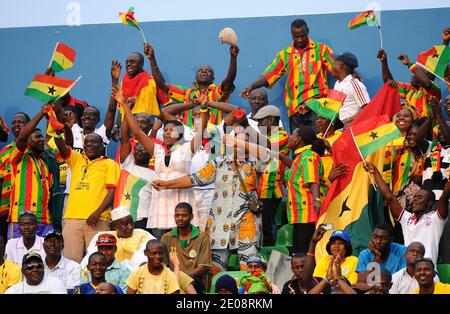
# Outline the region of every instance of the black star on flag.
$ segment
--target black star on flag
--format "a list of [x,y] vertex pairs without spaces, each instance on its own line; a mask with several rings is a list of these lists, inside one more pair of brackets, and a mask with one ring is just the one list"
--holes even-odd
[[323,106],[326,106],[328,103],[328,101],[326,100],[323,101]]
[[36,207],[37,205],[34,201],[32,204],[33,207]]
[[340,212],[339,217],[341,217],[343,215],[344,211],[351,211],[351,210],[347,205],[347,203],[348,197],[347,197],[342,205],[341,214]]
[[371,137],[374,141],[377,137],[378,139],[378,137],[377,133],[372,131],[370,135],[368,136]]
[[404,167],[405,165],[405,163],[403,161],[400,165],[402,166],[400,167]]
[[48,89],[48,94],[54,95],[55,91],[56,93],[56,88],[55,90],[54,86],[48,87],[49,91]]
[[432,54],[432,58],[439,58],[439,54],[437,53],[433,55]]
[[131,194],[127,193],[125,195],[125,200],[131,200]]

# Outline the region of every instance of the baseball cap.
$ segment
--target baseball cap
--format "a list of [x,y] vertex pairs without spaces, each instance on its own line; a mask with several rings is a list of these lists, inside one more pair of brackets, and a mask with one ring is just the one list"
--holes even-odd
[[258,110],[258,111],[252,118],[253,120],[257,120],[272,116],[275,117],[280,117],[280,111],[276,106],[272,105],[267,105]]
[[111,234],[106,233],[98,236],[98,238],[96,242],[96,246],[112,246],[116,245],[116,241],[117,243],[115,236]]
[[355,55],[349,52],[344,52],[344,53],[336,55],[333,55],[334,58],[341,61],[348,66],[349,66],[351,70],[354,70],[357,66],[358,68],[358,61]]
[[44,241],[45,241],[51,238],[57,238],[61,240],[62,241],[64,241],[64,239],[61,233],[55,230],[52,230],[48,232],[45,236]]
[[41,255],[36,252],[32,251],[29,252],[23,256],[22,260],[22,264],[24,264],[28,262],[29,260],[33,259],[37,259],[43,262]]

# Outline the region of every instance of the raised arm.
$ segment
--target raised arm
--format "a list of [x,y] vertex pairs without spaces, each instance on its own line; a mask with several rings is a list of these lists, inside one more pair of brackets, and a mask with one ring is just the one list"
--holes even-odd
[[234,111],[234,110],[238,109],[238,107],[229,103],[217,102],[210,101],[206,104],[210,107],[215,108],[227,114]]
[[394,79],[391,73],[388,65],[387,56],[386,52],[382,49],[381,48],[378,52],[377,57],[380,61],[382,66],[382,74],[383,82],[387,82],[388,80],[392,80]]
[[435,97],[431,97],[430,100],[430,104],[431,106],[434,119],[438,122],[439,128],[442,135],[446,144],[450,146],[450,129],[443,117],[439,100]]
[[236,149],[237,147],[244,148],[246,153],[247,153],[255,157],[260,160],[266,161],[270,158],[270,154],[265,147],[259,145],[236,137],[237,136],[225,135],[222,137],[224,144],[233,149]]
[[128,120],[124,119],[121,129],[121,136],[120,157],[120,163],[123,163],[131,152],[132,150],[130,140],[130,132],[127,121]]
[[236,76],[237,70],[237,57],[239,52],[239,48],[236,46],[231,46],[230,49],[230,62],[228,72],[226,77],[222,82],[222,89],[225,91],[231,90],[232,87]]
[[[432,87],[432,83],[431,81],[424,71],[420,71],[414,70],[414,72],[413,72],[422,85],[424,86],[426,90],[428,90]],[[408,68],[411,68],[412,64],[413,66],[414,64],[410,62],[409,57],[405,54],[400,54],[397,59],[401,61],[404,65],[408,66]]]
[[146,43],[144,45],[144,53],[147,57],[150,63],[153,77],[158,87],[163,90],[167,93],[169,92],[170,84],[166,82],[159,69],[155,56],[153,47],[150,44]]
[[321,224],[315,231],[311,238],[310,243],[305,261],[303,275],[303,280],[309,290],[311,290],[314,285],[313,282],[313,275],[315,267],[315,251],[317,244],[323,237],[326,231],[324,228],[324,224]]
[[122,106],[124,113],[124,120],[125,118],[130,129],[134,134],[136,138],[146,151],[153,155],[154,149],[154,143],[139,127],[131,112],[131,110],[122,93],[120,96],[119,92],[118,86],[113,87],[113,94],[118,103]]
[[365,170],[374,177],[375,181],[383,196],[386,201],[389,205],[392,213],[395,219],[399,219],[403,209],[398,200],[394,196],[388,185],[384,181],[378,169],[370,162],[366,162]]
[[183,177],[170,180],[166,181],[160,180],[155,180],[151,183],[154,188],[159,191],[161,190],[170,189],[186,189],[191,188],[193,187],[193,183],[189,176],[183,176]]
[[265,77],[266,76],[261,75],[249,86],[245,87],[240,93],[240,96],[244,98],[244,99],[248,99],[251,91],[253,90],[264,86],[265,87],[269,86],[269,83]]
[[194,103],[200,104],[201,106],[201,110],[200,108],[201,114],[201,125],[194,137],[191,141],[191,151],[193,154],[198,150],[202,143],[203,135],[208,123],[209,117],[209,110],[206,104],[207,102],[207,97],[205,94],[201,94],[200,98],[194,100]]
[[45,116],[44,109],[43,110],[43,106],[40,111],[32,118],[30,122],[25,125],[21,130],[16,140],[16,145],[19,150],[23,152],[27,149],[28,145],[28,139],[30,136],[34,131],[39,123]]
[[176,116],[175,115],[194,108],[199,105],[195,103],[184,103],[182,104],[172,104],[165,107],[161,110],[161,114],[165,121],[166,120],[177,120]]
[[438,211],[439,215],[442,219],[446,219],[448,216],[448,210],[450,195],[450,180],[448,180],[445,186],[442,194],[438,202]]
[[[111,93],[109,100],[109,102],[107,110],[105,116],[104,124],[106,129],[106,134],[109,140],[112,136],[112,135],[111,131],[114,125],[114,119],[116,114],[117,102],[113,95]],[[118,84],[121,71],[122,67],[118,60],[113,60],[111,66],[111,77],[112,87],[117,86]]]

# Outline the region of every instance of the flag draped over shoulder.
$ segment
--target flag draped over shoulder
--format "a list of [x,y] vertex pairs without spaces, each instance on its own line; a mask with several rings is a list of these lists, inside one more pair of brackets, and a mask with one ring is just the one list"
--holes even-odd
[[45,75],[37,74],[26,90],[24,94],[32,97],[41,101],[45,103],[49,103],[54,101],[65,95],[73,86],[76,81]]
[[[373,227],[378,223],[384,221],[383,199],[379,191],[375,191],[368,175],[363,168],[363,162],[353,139],[349,128],[351,127],[356,138],[385,125],[389,125],[391,117],[401,109],[399,95],[397,90],[385,84],[353,122],[333,144],[333,163],[343,162],[348,165],[350,170],[346,175],[339,177],[332,182],[324,201],[317,224],[326,223],[333,223],[336,229],[346,230],[350,234],[353,250],[353,255],[357,255],[367,244],[370,239]],[[369,153],[366,159],[374,164],[377,168],[382,169],[385,155],[385,146],[379,147],[375,141],[373,147],[365,151]],[[327,232],[317,246],[316,251],[316,259],[319,260],[326,252],[325,247],[331,233]]]
[[313,100],[306,102],[306,106],[307,106],[318,115],[332,121],[333,120],[339,117],[339,111],[346,97],[346,94],[330,88],[327,92],[327,97]]
[[359,14],[352,19],[348,24],[349,29],[354,29],[359,27],[363,25],[369,25],[369,26],[378,24],[377,23],[377,21],[375,13],[373,10],[368,10]]
[[134,27],[138,29],[139,29],[138,23],[134,16],[134,7],[130,7],[128,11],[129,12],[120,12],[119,15],[124,25],[126,25]]
[[446,71],[450,61],[450,47],[443,45],[436,45],[430,49],[419,54],[417,59],[417,63],[425,68],[429,71],[444,79]]
[[149,182],[143,179],[137,177],[133,175],[126,170],[122,169],[117,187],[116,188],[114,199],[114,207],[123,206],[129,207],[130,212],[134,222],[137,218],[137,211],[139,204],[140,199],[139,196],[140,191],[146,186]]
[[66,45],[62,43],[58,42],[55,49],[54,54],[53,54],[50,67],[55,72],[60,72],[69,68],[73,66],[74,64],[75,57],[76,53],[73,49]]

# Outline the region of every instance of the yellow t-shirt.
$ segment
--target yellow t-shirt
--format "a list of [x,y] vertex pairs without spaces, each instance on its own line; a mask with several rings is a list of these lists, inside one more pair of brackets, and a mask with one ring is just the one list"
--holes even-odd
[[5,260],[5,262],[0,267],[0,294],[4,294],[5,291],[10,287],[18,283],[22,280],[22,277],[21,268],[9,260]]
[[[341,272],[342,276],[346,278],[352,284],[356,283],[358,278],[358,273],[357,275],[356,269],[358,262],[358,258],[354,256],[349,256],[345,258],[344,263],[341,263]],[[313,276],[320,278],[325,278],[328,268],[331,255],[324,255],[316,266],[314,271]]]
[[[446,284],[439,282],[434,282],[434,290],[433,294],[450,294],[450,284]],[[413,294],[419,294],[420,288],[416,288],[412,293]]]
[[[151,78],[146,86],[141,89],[136,98],[134,107],[131,109],[132,114],[135,114],[143,112],[152,115],[160,115],[160,111],[158,101],[157,92],[157,88],[155,80]],[[118,107],[122,117],[123,117],[123,110],[120,106]],[[122,90],[122,84],[121,82],[120,93]]]
[[163,270],[160,274],[156,276],[152,274],[148,271],[148,266],[145,264],[130,274],[126,282],[129,288],[137,291],[137,294],[171,294],[180,290],[180,287],[177,280],[175,275],[170,269],[165,266]]
[[192,284],[193,280],[190,276],[185,273],[181,271],[179,273],[179,278],[180,294],[186,294],[186,290],[189,285]]
[[[65,160],[69,166],[72,172],[72,176],[69,195],[64,218],[75,219],[86,219],[98,208],[105,198],[108,192],[108,188],[115,188],[120,175],[120,168],[116,162],[106,157],[101,157],[91,161],[84,155],[72,149],[69,157]],[[111,209],[110,207],[101,214],[100,220],[108,221]]]
[[[65,185],[67,180],[68,170],[69,168],[66,162],[61,162],[63,163],[59,163],[60,177],[60,185]],[[54,137],[51,137],[47,143],[47,145],[53,152],[57,151],[57,147],[54,141]],[[63,139],[64,138],[64,134],[62,134]]]

